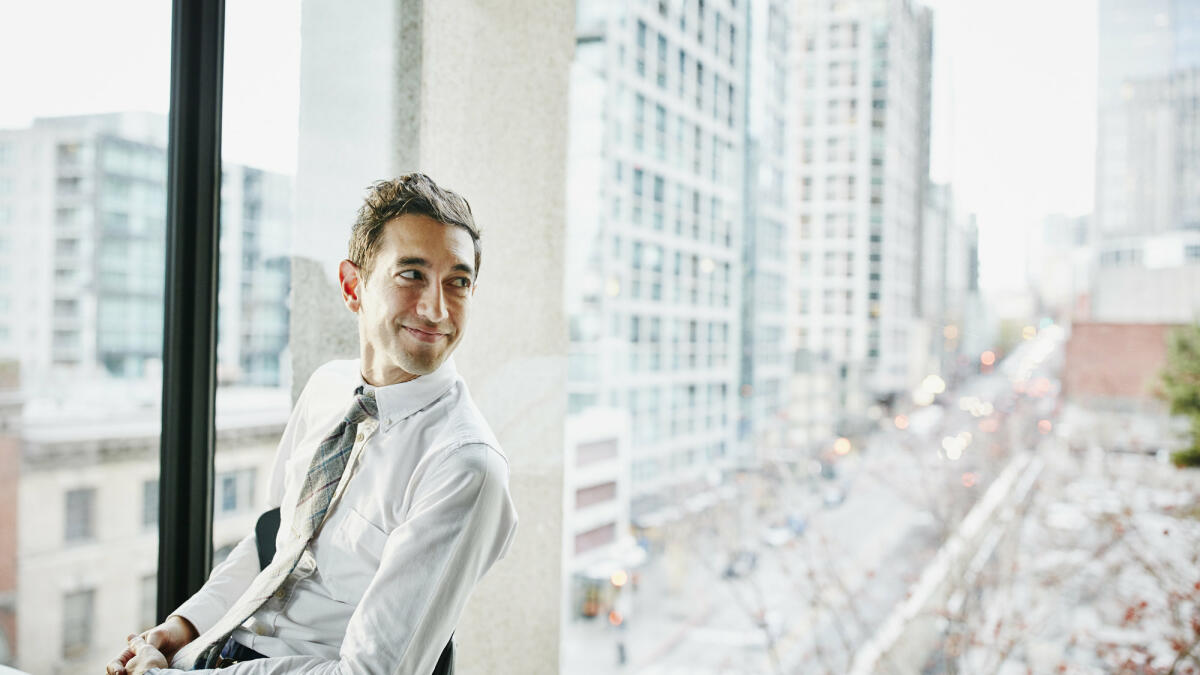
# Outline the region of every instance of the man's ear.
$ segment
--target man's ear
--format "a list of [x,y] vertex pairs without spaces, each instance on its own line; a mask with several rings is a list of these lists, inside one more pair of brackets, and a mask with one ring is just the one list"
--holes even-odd
[[363,279],[357,266],[351,261],[347,259],[342,261],[339,266],[339,283],[344,303],[353,312],[357,313],[361,306],[361,301],[359,296],[362,286]]

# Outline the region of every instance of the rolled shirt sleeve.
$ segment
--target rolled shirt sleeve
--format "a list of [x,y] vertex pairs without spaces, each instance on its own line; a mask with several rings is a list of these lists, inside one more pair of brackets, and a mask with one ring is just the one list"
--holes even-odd
[[[429,675],[451,635],[477,582],[507,550],[514,536],[517,518],[509,493],[507,460],[495,449],[484,443],[471,443],[439,453],[436,462],[416,484],[404,522],[389,533],[378,568],[349,622],[337,661],[310,656],[293,656],[247,661],[219,671],[228,675],[260,675],[292,673],[379,675]],[[163,674],[184,672],[176,670],[156,670]]]

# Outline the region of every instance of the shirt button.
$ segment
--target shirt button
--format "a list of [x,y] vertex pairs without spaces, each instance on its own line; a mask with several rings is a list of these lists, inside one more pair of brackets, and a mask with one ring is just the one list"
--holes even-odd
[[365,436],[364,433],[360,432],[357,435],[357,439],[355,439],[359,442],[363,442]]
[[278,588],[273,595],[274,598],[281,600],[286,596],[286,591],[282,588]]

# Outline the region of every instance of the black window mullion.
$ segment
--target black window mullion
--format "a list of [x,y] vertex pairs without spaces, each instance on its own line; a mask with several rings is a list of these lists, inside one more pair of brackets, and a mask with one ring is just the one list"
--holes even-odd
[[157,615],[160,621],[203,585],[211,566],[214,411],[216,343],[222,70],[223,62],[224,0],[173,0],[172,24],[171,100],[169,118],[165,309],[164,332]]

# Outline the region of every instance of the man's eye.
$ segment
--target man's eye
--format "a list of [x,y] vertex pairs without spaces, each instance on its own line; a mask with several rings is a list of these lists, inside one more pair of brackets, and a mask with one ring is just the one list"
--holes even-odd
[[397,276],[407,280],[420,280],[422,277],[421,272],[417,270],[405,270],[398,273],[397,272]]
[[452,280],[452,284],[458,287],[463,288],[468,288],[471,284],[471,280],[466,277],[459,277]]

